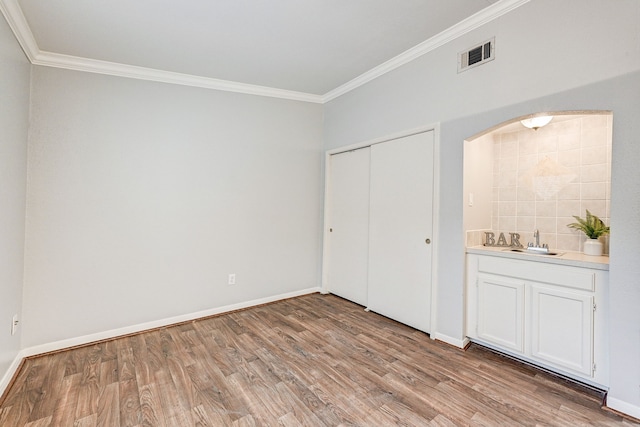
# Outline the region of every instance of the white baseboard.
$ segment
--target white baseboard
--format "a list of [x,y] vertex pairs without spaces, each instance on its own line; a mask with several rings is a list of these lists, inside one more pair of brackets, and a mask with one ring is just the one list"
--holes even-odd
[[468,345],[470,341],[467,337],[460,339],[455,338],[439,333],[435,333],[431,335],[435,339],[446,343],[453,346],[463,349]]
[[281,300],[314,293],[321,292],[321,287],[315,287],[289,293],[243,302],[188,314],[163,319],[106,331],[34,346],[23,349],[20,354],[22,358],[28,357],[103,340],[111,339],[116,337],[135,333],[210,316],[247,308]]
[[609,408],[622,413],[626,414],[635,418],[640,419],[640,407],[608,396],[607,398],[606,405]]
[[318,292],[322,292],[320,287],[316,287],[259,299],[197,312],[154,321],[73,338],[30,347],[23,349],[18,353],[10,366],[0,380],[0,397],[4,393],[17,371],[23,359],[45,353],[86,344],[93,342],[115,338],[119,336],[131,334],[151,329],[167,326],[174,324],[251,307],[286,299]]
[[[192,320],[242,309],[317,292],[324,293],[322,288],[316,287],[302,290],[225,306],[131,326],[49,343],[31,347],[21,350],[16,356],[6,372],[0,380],[0,396],[4,393],[18,369],[23,359],[40,354],[121,336]],[[607,407],[630,416],[640,419],[640,407],[608,396],[607,401]],[[439,333],[435,333],[430,336],[435,339],[459,348],[464,349],[470,342],[468,338],[458,339]]]
[[25,357],[22,351],[16,355],[13,361],[4,375],[0,380],[0,396],[2,396],[5,391],[16,373],[24,357]]

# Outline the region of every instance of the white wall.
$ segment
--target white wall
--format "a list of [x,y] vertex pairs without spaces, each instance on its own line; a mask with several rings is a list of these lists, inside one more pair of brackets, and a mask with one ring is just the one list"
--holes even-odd
[[4,19],[0,18],[0,248],[0,381],[20,350],[20,327],[15,335],[11,336],[10,329],[13,314],[18,314],[21,318],[23,272],[25,197],[26,192],[27,142],[29,107],[29,86],[30,64]]
[[[50,68],[34,67],[32,82],[32,129],[30,133],[24,307],[24,348],[319,286],[322,185],[322,105],[201,89]],[[227,286],[228,273],[237,273],[237,285]]]
[[[492,186],[494,170],[494,159],[493,154],[494,136],[490,133],[470,141],[466,141],[464,145],[464,154],[463,183],[465,200],[463,205],[464,209],[464,230],[491,230],[492,207],[493,199]],[[474,200],[470,207],[470,198]]]
[[[640,2],[633,0],[574,0],[568,1],[536,0],[450,43],[327,104],[325,111],[325,149],[331,149],[436,122],[441,122],[440,145],[440,170],[439,231],[437,321],[435,334],[457,340],[464,338],[464,319],[463,158],[463,140],[518,116],[546,110],[612,110],[614,114],[611,209],[611,351],[611,387],[609,402],[621,410],[627,404],[627,412],[640,411],[640,301],[640,228],[637,221],[640,208],[640,160],[638,118],[640,114],[640,25]],[[496,35],[496,60],[460,74],[456,73],[456,52]]]

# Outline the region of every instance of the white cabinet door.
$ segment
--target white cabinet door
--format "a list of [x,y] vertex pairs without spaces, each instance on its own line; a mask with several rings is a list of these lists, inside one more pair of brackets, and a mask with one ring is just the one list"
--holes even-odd
[[531,322],[531,333],[532,357],[557,366],[563,369],[568,369],[589,376],[593,375],[593,318],[594,300],[592,295],[575,292],[558,290],[539,285],[531,284],[532,307]]
[[371,184],[370,201],[368,306],[371,310],[423,331],[430,332],[431,309],[432,227],[434,140],[434,131],[428,131],[371,146]]
[[369,190],[370,168],[370,147],[330,156],[329,211],[329,245],[328,278],[327,285],[330,292],[362,305],[367,306],[367,288],[369,233]]
[[478,338],[520,353],[524,353],[525,301],[525,286],[523,281],[511,280],[505,277],[479,274],[478,281],[477,334]]
[[468,336],[473,340],[485,345],[494,347],[523,360],[599,387],[609,387],[608,300],[608,271],[493,256],[482,256],[467,254],[467,320]]

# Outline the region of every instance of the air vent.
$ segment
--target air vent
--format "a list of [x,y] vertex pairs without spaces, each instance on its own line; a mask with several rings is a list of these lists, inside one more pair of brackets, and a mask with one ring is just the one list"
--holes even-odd
[[495,43],[495,37],[458,54],[458,72],[465,71],[469,69],[493,60],[495,57],[495,51],[494,47]]

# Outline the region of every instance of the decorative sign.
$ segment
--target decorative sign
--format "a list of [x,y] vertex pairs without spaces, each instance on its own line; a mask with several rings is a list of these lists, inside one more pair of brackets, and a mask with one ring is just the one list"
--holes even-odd
[[495,233],[491,232],[485,232],[485,241],[484,246],[493,247],[510,247],[521,248],[524,246],[519,242],[520,237],[520,233],[513,233],[509,232],[510,240],[508,243],[505,235],[501,232],[498,237],[496,242]]

